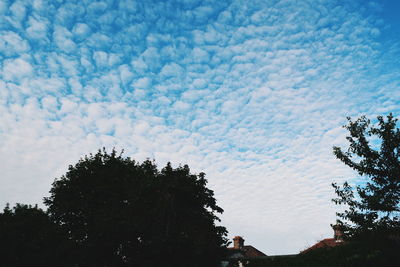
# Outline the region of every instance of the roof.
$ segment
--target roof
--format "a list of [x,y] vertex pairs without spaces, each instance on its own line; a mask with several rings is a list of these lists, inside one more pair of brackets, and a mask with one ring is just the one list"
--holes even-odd
[[267,255],[250,245],[245,245],[243,249],[245,252],[245,257],[248,258],[258,257],[263,256],[267,256]]
[[254,247],[250,245],[244,245],[242,249],[228,248],[229,251],[231,255],[241,254],[242,257],[247,258],[253,258],[266,256],[268,256]]
[[333,238],[327,238],[318,242],[312,246],[308,248],[301,252],[302,253],[306,253],[312,250],[323,248],[329,248],[338,246],[343,244],[343,242],[337,241]]

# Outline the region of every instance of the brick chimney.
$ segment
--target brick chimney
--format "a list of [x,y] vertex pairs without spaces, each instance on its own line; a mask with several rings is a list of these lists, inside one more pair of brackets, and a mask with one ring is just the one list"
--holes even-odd
[[334,231],[334,236],[335,242],[342,242],[344,241],[343,238],[344,237],[343,228],[340,224],[335,224],[337,225],[333,225],[332,227]]
[[233,238],[234,244],[234,249],[243,249],[244,245],[244,239],[240,236],[236,236]]

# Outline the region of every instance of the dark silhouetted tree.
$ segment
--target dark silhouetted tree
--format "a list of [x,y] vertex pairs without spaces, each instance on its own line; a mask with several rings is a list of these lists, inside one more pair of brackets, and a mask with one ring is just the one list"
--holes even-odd
[[49,197],[44,199],[51,217],[75,243],[80,250],[79,266],[218,266],[226,244],[226,229],[215,224],[219,220],[216,214],[224,211],[217,205],[212,191],[205,186],[207,182],[203,173],[197,175],[191,174],[188,166],[173,168],[169,164],[160,171],[153,161],[146,160],[141,164],[114,151],[107,153],[104,149],[96,154],[84,157],[75,166],[70,166],[68,172],[54,182]]
[[7,206],[0,215],[0,266],[7,266],[21,267],[32,266],[39,266],[43,267],[50,266],[70,266],[69,263],[71,247],[68,247],[68,243],[63,237],[56,226],[49,218],[47,214],[36,206],[18,204],[11,209]]
[[380,115],[377,119],[377,123],[373,124],[364,116],[354,121],[348,118],[348,124],[344,126],[348,131],[350,135],[346,138],[349,142],[349,148],[345,151],[338,147],[333,148],[334,155],[348,166],[357,171],[360,176],[365,178],[354,187],[346,182],[341,186],[333,184],[338,197],[332,200],[337,204],[344,204],[347,209],[343,212],[338,212],[339,222],[343,224],[346,231],[349,236],[356,236],[362,233],[378,231],[399,230],[400,224],[400,132],[396,125],[397,120],[390,114],[386,119]]

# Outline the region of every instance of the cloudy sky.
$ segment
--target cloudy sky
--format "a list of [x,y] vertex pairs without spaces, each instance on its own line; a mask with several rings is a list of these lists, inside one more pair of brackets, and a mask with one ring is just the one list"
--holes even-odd
[[188,164],[194,172],[204,171],[220,205],[225,210],[221,222],[229,229],[229,236],[242,235],[246,241],[267,254],[296,253],[320,239],[333,236],[329,224],[335,221],[335,205],[329,200],[334,196],[330,183],[353,179],[356,175],[332,156],[332,145],[345,146],[345,132],[341,127],[346,121],[346,116],[357,117],[364,114],[371,118],[392,112],[397,116],[400,110],[400,19],[400,3],[395,0],[360,1],[352,0],[234,0],[230,1],[206,0],[147,1],[122,0],[88,1],[0,0],[0,202],[2,207],[7,202],[40,203],[48,193],[52,181],[66,172],[67,166],[76,163],[79,158],[102,147],[125,149],[125,154],[138,160],[153,159],[162,167],[169,160],[175,165]]

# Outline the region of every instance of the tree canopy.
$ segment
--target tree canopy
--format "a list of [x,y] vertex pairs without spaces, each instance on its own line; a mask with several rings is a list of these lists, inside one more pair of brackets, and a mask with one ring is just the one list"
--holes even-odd
[[204,173],[192,174],[187,165],[174,168],[169,163],[159,171],[154,161],[146,160],[141,164],[114,151],[108,153],[103,149],[92,155],[86,156],[75,165],[70,165],[67,173],[54,181],[50,194],[45,200],[50,217],[74,243],[80,253],[77,257],[80,266],[217,266],[223,254],[223,248],[227,243],[225,227],[215,225],[219,220],[217,214],[224,212],[217,204],[212,190],[208,189]]
[[338,197],[332,200],[337,204],[344,204],[347,210],[337,213],[340,223],[342,223],[349,236],[353,236],[370,231],[390,230],[399,229],[400,224],[400,130],[396,127],[397,120],[391,113],[385,118],[381,116],[377,116],[377,123],[374,124],[364,116],[354,121],[348,118],[348,124],[344,126],[350,134],[347,138],[349,145],[348,150],[343,150],[338,147],[334,147],[333,151],[336,157],[348,166],[355,170],[363,179],[357,185],[352,186],[346,181],[341,187],[335,183],[333,185]]
[[8,204],[0,214],[0,266],[7,266],[23,267],[28,266],[40,266],[44,267],[49,266],[68,266],[70,257],[69,253],[68,241],[64,239],[57,226],[52,222],[44,211],[36,206],[18,204],[11,209]]

